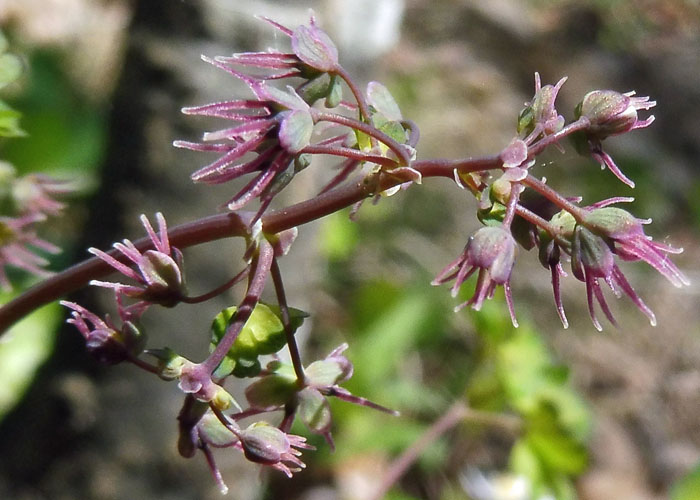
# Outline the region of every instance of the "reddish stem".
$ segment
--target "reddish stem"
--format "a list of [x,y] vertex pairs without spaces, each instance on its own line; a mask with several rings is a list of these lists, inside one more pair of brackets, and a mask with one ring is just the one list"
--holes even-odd
[[[359,182],[337,188],[305,201],[270,213],[262,218],[264,233],[273,234],[307,223],[352,205],[383,190],[388,189],[406,181],[382,174],[376,183]],[[0,308],[0,335],[17,321],[38,308],[88,285],[90,280],[103,278],[114,272],[113,268],[100,259],[93,257],[71,267],[32,287]],[[168,229],[171,246],[183,249],[194,245],[236,236],[248,236],[251,213],[244,212],[213,215]],[[466,173],[500,168],[502,163],[496,155],[480,158],[470,158],[459,160],[425,160],[413,162],[412,167],[420,172],[423,177],[442,177],[453,178],[455,170]],[[150,238],[145,237],[134,242],[140,252],[153,248]],[[113,250],[107,253],[121,262],[128,263],[124,255]]]
[[272,247],[264,238],[259,245],[257,254],[253,258],[251,265],[253,272],[249,274],[249,281],[246,295],[238,307],[233,321],[229,324],[223,337],[214,350],[201,365],[210,373],[215,370],[227,354],[258,303],[266,282],[267,276],[271,268],[274,252]]

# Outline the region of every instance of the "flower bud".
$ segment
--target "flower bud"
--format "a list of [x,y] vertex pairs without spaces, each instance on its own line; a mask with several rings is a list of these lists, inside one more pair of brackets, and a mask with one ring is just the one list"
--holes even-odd
[[308,387],[297,393],[298,410],[297,408],[298,415],[301,420],[307,427],[312,432],[323,436],[331,447],[334,448],[331,432],[332,418],[330,406],[327,399],[316,389]]
[[86,349],[92,356],[100,362],[111,365],[120,363],[127,358],[127,352],[122,341],[121,334],[115,330],[111,329],[94,329],[86,339]]
[[511,234],[506,230],[501,227],[483,227],[472,235],[468,243],[467,260],[475,267],[489,270],[491,278],[496,284],[503,284],[507,282],[510,276],[515,259],[515,242]]
[[159,370],[158,376],[164,380],[169,381],[178,379],[181,376],[184,366],[191,363],[190,361],[176,353],[176,352],[169,348],[165,348],[161,349],[150,349],[145,351],[156,358]]
[[185,294],[181,268],[182,262],[179,263],[169,255],[159,251],[149,250],[144,252],[138,264],[139,269],[147,287],[146,291],[137,295],[137,298],[144,297],[159,298],[158,303],[166,307],[172,307],[178,303],[180,298]]
[[305,438],[291,434],[287,434],[266,422],[262,421],[253,424],[238,434],[246,458],[253,462],[271,466],[283,472],[290,478],[293,472],[297,472],[306,466],[298,457],[302,453],[296,448],[309,449],[314,448],[305,442]]
[[573,237],[576,224],[576,220],[569,212],[562,210],[553,216],[550,220],[550,222],[557,230],[558,235],[566,239],[571,240]]
[[637,235],[643,232],[640,221],[627,211],[616,207],[603,207],[592,211],[584,218],[584,223],[587,228],[599,235],[615,239],[623,239],[629,236]]
[[632,97],[635,92],[629,92],[624,94],[610,90],[597,90],[587,93],[577,107],[575,113],[577,118],[586,117],[590,120],[590,125],[587,131],[589,135],[593,135],[600,139],[613,135],[624,133],[636,128],[640,128],[648,125],[653,121],[653,117],[643,121],[638,120],[637,110],[642,109],[649,109],[655,105],[655,101],[649,101],[649,97]]

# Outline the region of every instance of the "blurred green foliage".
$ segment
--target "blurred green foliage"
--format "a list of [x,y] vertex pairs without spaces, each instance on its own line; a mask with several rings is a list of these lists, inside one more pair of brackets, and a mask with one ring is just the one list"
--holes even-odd
[[[76,203],[86,187],[95,184],[96,172],[104,151],[106,132],[105,113],[77,92],[61,67],[61,60],[56,54],[36,52],[26,56],[27,64],[23,64],[19,57],[6,52],[8,45],[7,40],[0,33],[0,88],[19,79],[17,97],[13,99],[12,108],[0,100],[0,136],[11,138],[0,143],[0,160],[11,163],[21,176],[31,172],[42,172],[70,181],[83,191],[73,196],[71,202]],[[19,401],[31,382],[36,371],[52,353],[55,331],[63,316],[63,310],[56,304],[42,308],[13,327],[0,344],[0,376],[4,381],[0,395],[0,420]],[[61,223],[52,226],[52,237],[61,238],[60,244],[64,249],[63,256],[41,255],[64,267],[70,263],[70,252],[65,251],[72,244],[67,237],[57,231]],[[29,279],[24,273],[9,269],[8,274],[17,288],[15,294],[34,283],[36,279]],[[0,299],[0,304],[10,300],[11,294],[5,294]],[[73,238],[79,233],[73,228]]]
[[700,496],[700,464],[699,464],[685,476],[676,482],[673,486],[670,493],[670,500],[697,500]]
[[[503,416],[521,422],[515,434],[466,418],[455,437],[443,437],[431,445],[420,458],[418,469],[420,474],[429,476],[438,472],[453,477],[443,488],[442,499],[459,498],[457,476],[467,467],[483,467],[527,477],[534,499],[549,494],[564,500],[576,498],[572,481],[586,469],[588,457],[586,443],[590,433],[591,417],[587,407],[568,381],[568,369],[554,360],[539,332],[523,317],[517,330],[511,324],[503,299],[486,303],[481,311],[453,313],[454,304],[445,289],[428,287],[429,274],[413,265],[412,278],[395,278],[380,269],[364,269],[372,278],[361,281],[352,275],[358,253],[375,246],[382,248],[393,258],[402,258],[386,243],[413,223],[409,201],[401,200],[396,208],[381,208],[383,204],[366,212],[360,211],[359,223],[350,222],[346,213],[332,215],[324,221],[319,244],[329,260],[329,288],[338,290],[348,315],[340,330],[352,337],[347,355],[355,365],[355,375],[344,385],[352,392],[402,412],[403,417],[395,418],[338,402],[333,403],[334,430],[338,452],[328,458],[335,467],[343,467],[357,457],[370,453],[397,456],[419,438],[447,409],[455,400],[462,399],[482,417],[492,415],[495,424]],[[477,442],[488,443],[494,432],[502,434],[507,443],[504,455],[498,453],[485,463],[457,451],[461,445],[474,447]],[[403,499],[414,498],[395,488],[389,498]],[[375,209],[389,212],[383,222],[375,217]]]

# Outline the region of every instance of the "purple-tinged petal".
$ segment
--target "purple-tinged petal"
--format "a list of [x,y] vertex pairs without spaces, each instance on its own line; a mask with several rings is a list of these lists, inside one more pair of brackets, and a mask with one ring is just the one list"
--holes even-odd
[[245,53],[237,53],[230,57],[222,56],[215,57],[215,61],[226,64],[238,64],[246,66],[254,66],[260,68],[278,69],[287,68],[293,68],[297,66],[299,62],[298,58],[293,54],[286,54],[278,52],[249,52]]
[[198,143],[180,140],[175,140],[177,141],[173,141],[173,146],[179,148],[187,149],[195,151],[204,152],[226,152],[231,151],[234,147],[231,143],[206,144],[208,143]]
[[280,144],[288,151],[293,154],[299,153],[305,147],[309,145],[313,131],[314,123],[310,113],[304,110],[293,110],[283,118],[280,125],[279,136]]
[[326,392],[328,396],[333,396],[344,401],[374,409],[395,416],[400,416],[400,412],[384,407],[365,398],[354,395],[344,388],[337,386],[332,387]]
[[[232,119],[240,119],[236,117],[248,117],[249,115],[242,115],[232,111],[244,110],[263,111],[269,115],[268,103],[264,101],[254,100],[234,100],[232,101],[223,101],[199,106],[189,107],[185,107],[181,109],[182,113],[188,115],[211,116]],[[249,116],[265,116],[263,115],[251,115]]]
[[519,326],[515,314],[514,303],[513,303],[511,287],[508,280],[504,285],[504,289],[505,297],[513,327],[518,328]]
[[569,324],[563,306],[560,287],[560,277],[564,273],[560,262],[555,263],[557,264],[550,265],[552,286],[553,290],[556,309],[564,328],[568,328]]
[[105,262],[119,272],[124,275],[133,279],[138,280],[138,274],[125,264],[122,263],[103,251],[93,247],[88,249],[88,252],[99,258]]
[[311,26],[302,25],[298,27],[293,31],[291,41],[292,49],[299,59],[311,67],[320,71],[327,72],[335,70],[338,66],[338,51],[334,44],[328,35],[314,24],[309,25]]
[[289,156],[281,152],[278,157],[274,160],[270,166],[251,181],[232,198],[227,204],[228,209],[232,211],[238,210],[254,198],[261,194],[278,173],[282,172],[286,167],[289,161]]

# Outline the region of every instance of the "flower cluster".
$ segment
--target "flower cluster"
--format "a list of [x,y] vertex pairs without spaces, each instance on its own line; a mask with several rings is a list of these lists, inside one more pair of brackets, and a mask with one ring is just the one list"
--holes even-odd
[[[600,286],[601,280],[619,297],[623,292],[655,325],[656,317],[626,279],[615,260],[646,262],[676,286],[688,285],[688,280],[669,258],[669,254],[677,254],[683,250],[654,241],[643,232],[642,224],[649,222],[635,218],[628,212],[610,205],[631,199],[618,197],[586,207],[575,205],[580,199],[563,197],[543,183],[530,175],[529,170],[535,164],[534,155],[550,144],[558,145],[559,138],[570,135],[586,147],[580,150],[605,166],[627,185],[634,188],[634,183],[623,175],[610,156],[602,150],[601,141],[608,137],[647,127],[655,118],[640,119],[637,111],[650,109],[656,104],[647,97],[634,97],[634,92],[620,93],[609,90],[589,92],[576,109],[576,121],[567,125],[555,107],[555,100],[566,78],[562,78],[556,85],[542,85],[538,73],[535,78],[535,97],[521,112],[518,121],[518,135],[499,155],[503,172],[500,176],[480,173],[465,175],[455,171],[455,177],[462,186],[469,187],[479,200],[479,218],[485,225],[470,237],[461,255],[441,271],[432,283],[438,285],[453,280],[452,293],[455,297],[466,279],[478,270],[476,289],[473,297],[455,309],[468,305],[479,310],[485,298],[491,298],[497,285],[504,285],[506,299],[513,325],[517,326],[510,289],[510,283],[517,243],[527,250],[538,247],[540,262],[550,270],[556,308],[564,327],[568,327],[560,292],[560,278],[566,275],[561,262],[563,257],[570,257],[573,276],[585,283],[589,310],[595,328],[602,329],[594,308],[596,301],[611,323],[616,323]],[[527,187],[535,191],[534,201],[521,196]]]
[[353,365],[342,353],[348,348],[348,344],[342,344],[323,359],[312,363],[304,369],[305,379],[303,384],[299,384],[293,371],[289,365],[276,361],[269,364],[264,375],[246,389],[246,398],[251,408],[263,412],[274,411],[285,408],[288,413],[297,414],[310,431],[323,436],[331,447],[334,447],[331,432],[331,412],[326,396],[332,396],[345,401],[375,409],[389,414],[398,415],[398,413],[368,400],[354,395],[339,385],[350,379],[353,373]]
[[[510,287],[518,251],[537,249],[541,264],[550,270],[556,308],[564,326],[568,326],[559,288],[567,258],[573,275],[584,284],[593,326],[602,329],[596,310],[615,323],[601,286],[606,284],[618,297],[625,293],[654,325],[656,317],[622,274],[618,261],[644,261],[678,287],[689,282],[668,257],[682,250],[652,240],[643,231],[644,221],[613,205],[629,199],[619,197],[580,207],[581,198],[565,197],[532,174],[539,154],[570,136],[578,140],[579,151],[604,165],[624,183],[634,186],[602,148],[604,138],[648,126],[654,118],[639,119],[638,112],[655,106],[653,100],[607,90],[588,93],[577,108],[575,121],[567,124],[555,104],[566,78],[547,86],[535,74],[535,94],[518,116],[515,138],[498,154],[484,158],[416,160],[418,127],[404,116],[386,86],[371,81],[362,93],[340,64],[336,46],[313,20],[293,30],[264,19],[290,40],[290,51],[252,52],[205,60],[245,83],[254,96],[183,109],[186,114],[222,118],[234,122],[230,127],[204,134],[202,142],[175,141],[177,147],[220,154],[219,158],[192,174],[194,182],[219,185],[250,174],[253,178],[227,202],[228,211],[238,211],[259,198],[258,213],[229,213],[179,228],[177,242],[210,241],[226,235],[245,238],[244,269],[216,289],[195,297],[187,296],[182,253],[171,244],[164,216],[156,213],[157,232],[145,216],[140,217],[148,237],[137,241],[123,240],[108,252],[92,248],[94,279],[117,270],[129,283],[92,280],[90,284],[113,290],[121,324],[102,318],[73,302],[61,302],[72,311],[69,321],[84,336],[89,351],[101,362],[112,364],[127,361],[167,381],[176,381],[185,398],[178,420],[178,449],[185,458],[202,451],[222,492],[227,490],[213,457],[212,448],[235,448],[252,462],[274,468],[289,476],[302,469],[301,450],[312,448],[303,437],[289,433],[295,420],[301,421],[311,433],[322,436],[333,449],[330,396],[395,415],[399,414],[342,388],[355,371],[343,344],[321,359],[306,365],[294,336],[307,314],[288,305],[279,260],[287,254],[297,234],[296,226],[370,198],[390,194],[436,176],[451,178],[477,198],[477,217],[483,225],[469,237],[462,253],[437,274],[432,285],[450,284],[453,298],[472,275],[477,275],[473,295],[454,309],[470,306],[478,310],[502,285],[512,324],[518,326]],[[209,354],[200,362],[189,360],[168,347],[147,350],[140,318],[153,306],[172,308],[182,303],[195,304],[220,296],[245,279],[247,283],[241,300],[217,314],[211,324]],[[17,218],[0,218],[0,261],[40,273],[42,261],[24,249],[25,243],[52,250],[29,229],[34,222],[61,209],[52,197],[62,186],[37,175],[13,184],[12,201],[28,211]],[[313,199],[271,214],[265,212],[275,196],[317,155],[329,155],[341,159],[338,172]],[[244,392],[247,406],[240,406],[225,386],[230,379],[249,380]],[[241,420],[275,412],[283,415],[278,426],[259,420],[244,428]],[[261,301],[268,281],[273,285],[276,303]],[[214,235],[202,236],[214,219],[221,223]],[[363,178],[358,183],[345,182],[357,170]],[[282,362],[279,353],[287,347],[291,363]]]
[[[310,165],[313,154],[325,154],[343,159],[339,173],[323,190],[328,190],[340,183],[362,163],[374,165],[373,175],[384,169],[407,181],[420,181],[420,175],[409,166],[414,145],[395,102],[386,88],[375,82],[370,83],[366,95],[362,95],[352,82],[346,79],[357,103],[344,101],[342,80],[347,77],[339,63],[337,49],[326,33],[320,29],[312,16],[310,23],[292,30],[270,20],[264,19],[291,40],[291,53],[275,51],[234,54],[229,57],[202,58],[244,82],[253,93],[255,99],[238,99],[182,109],[185,114],[223,118],[235,122],[234,126],[204,134],[202,143],[178,140],[173,143],[176,147],[222,154],[218,159],[192,174],[193,181],[214,184],[224,183],[249,174],[257,173],[226,205],[229,210],[238,210],[257,197],[261,203],[258,214],[263,213],[272,200],[292,179],[299,171]],[[343,130],[312,143],[315,134],[338,127]],[[329,109],[359,111],[359,119],[328,111]],[[274,81],[293,79],[298,85],[275,86]],[[326,107],[314,106],[322,100]],[[237,69],[246,68],[248,72]]]
[[0,217],[0,286],[6,290],[12,289],[5,271],[6,266],[18,268],[40,277],[44,277],[50,274],[43,268],[49,263],[45,258],[35,253],[32,248],[51,254],[57,254],[61,249],[37,236],[36,231],[37,226],[51,216],[58,216],[65,205],[54,198],[71,190],[67,184],[44,175],[32,174],[18,177],[14,167],[7,162],[0,162],[0,205],[5,216]]

